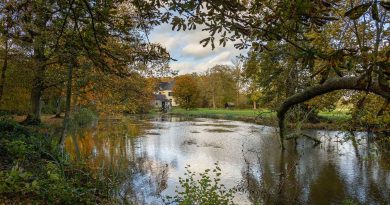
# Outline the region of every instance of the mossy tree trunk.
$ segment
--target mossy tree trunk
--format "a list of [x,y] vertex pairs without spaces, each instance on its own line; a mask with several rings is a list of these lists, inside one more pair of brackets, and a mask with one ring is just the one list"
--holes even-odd
[[42,101],[41,99],[45,88],[44,81],[44,77],[46,66],[45,67],[46,58],[44,54],[44,48],[43,43],[37,43],[40,45],[37,45],[34,49],[34,62],[36,62],[33,82],[31,90],[31,109],[29,114],[24,122],[27,124],[40,124],[41,122],[41,117]]

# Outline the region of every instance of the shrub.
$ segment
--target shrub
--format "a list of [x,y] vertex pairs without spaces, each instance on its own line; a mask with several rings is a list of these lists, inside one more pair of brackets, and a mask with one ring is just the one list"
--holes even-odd
[[98,115],[93,111],[87,108],[81,108],[79,111],[74,114],[71,120],[72,126],[78,127],[82,127],[87,125],[97,120],[98,119]]
[[0,193],[4,194],[16,195],[26,193],[33,191],[36,187],[36,181],[32,181],[32,174],[29,172],[27,172],[17,164],[10,169],[12,170],[6,171],[1,171],[0,174],[0,181],[1,179],[0,188]]
[[236,192],[236,188],[228,189],[222,184],[220,184],[221,178],[220,180],[221,170],[217,163],[215,163],[215,167],[213,170],[207,169],[202,173],[196,174],[198,173],[190,171],[190,165],[186,165],[186,172],[185,174],[186,178],[179,177],[180,189],[176,189],[176,195],[172,197],[168,195],[164,201],[168,204],[192,205],[197,204],[207,205],[228,204],[234,204],[233,201],[234,195]]
[[19,204],[95,204],[99,203],[108,204],[112,204],[117,202],[114,197],[117,190],[118,180],[105,173],[94,173],[81,163],[79,164],[73,164],[69,162],[69,158],[66,153],[62,153],[52,141],[58,141],[33,131],[27,127],[22,126],[15,122],[0,119],[0,204],[8,204],[12,203]]

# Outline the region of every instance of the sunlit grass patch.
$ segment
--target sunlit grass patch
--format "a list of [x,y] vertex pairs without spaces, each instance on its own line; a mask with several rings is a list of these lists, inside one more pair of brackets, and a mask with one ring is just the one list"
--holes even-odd
[[[259,109],[255,110],[251,109],[221,109],[203,108],[199,108],[188,110],[180,108],[174,108],[171,113],[179,115],[185,115],[189,116],[198,117],[215,118],[230,119],[234,120],[242,118],[276,118],[276,112],[268,109]],[[338,109],[333,111],[320,111],[319,116],[331,121],[346,121],[352,119],[348,109]],[[218,126],[217,124],[213,126]]]
[[319,116],[327,119],[333,121],[346,121],[352,119],[351,113],[350,115],[347,111],[321,111],[320,113],[319,111]]

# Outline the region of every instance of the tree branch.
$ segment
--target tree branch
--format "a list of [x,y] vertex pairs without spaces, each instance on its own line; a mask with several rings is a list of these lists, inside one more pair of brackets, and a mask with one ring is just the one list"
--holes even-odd
[[309,100],[313,98],[333,91],[346,89],[351,90],[364,91],[373,93],[383,97],[386,99],[390,99],[390,92],[387,92],[380,88],[379,82],[372,82],[371,86],[367,87],[367,83],[365,75],[358,77],[352,77],[332,78],[328,80],[322,84],[313,86],[308,88],[302,92],[296,94],[288,98],[280,107],[277,114],[279,121],[280,135],[281,145],[284,150],[284,146],[283,142],[284,138],[285,119],[285,115],[289,109],[293,106],[298,104]]

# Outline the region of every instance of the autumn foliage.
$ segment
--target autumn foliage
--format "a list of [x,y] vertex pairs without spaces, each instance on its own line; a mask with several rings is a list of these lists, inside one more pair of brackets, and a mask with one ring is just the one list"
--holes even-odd
[[173,89],[173,91],[174,95],[177,100],[177,101],[182,107],[187,109],[194,108],[196,107],[199,93],[198,87],[196,82],[193,76],[192,76],[188,74],[187,75],[183,75],[176,78],[175,81],[175,85]]

